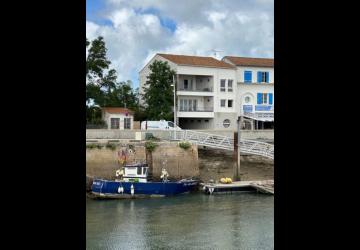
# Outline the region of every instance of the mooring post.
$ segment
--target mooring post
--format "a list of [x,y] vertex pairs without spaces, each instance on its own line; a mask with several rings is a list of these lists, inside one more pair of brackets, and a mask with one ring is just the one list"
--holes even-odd
[[236,162],[236,164],[234,174],[234,180],[236,181],[240,181],[240,136],[241,120],[241,116],[240,116],[237,121],[237,132],[234,133],[234,151]]

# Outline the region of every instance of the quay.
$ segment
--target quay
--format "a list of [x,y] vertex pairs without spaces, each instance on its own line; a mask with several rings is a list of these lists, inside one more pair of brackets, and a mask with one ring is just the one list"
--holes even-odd
[[238,192],[259,192],[267,194],[274,194],[274,181],[272,180],[265,180],[261,181],[236,181],[228,184],[216,183],[201,183],[202,189],[206,194],[220,194]]

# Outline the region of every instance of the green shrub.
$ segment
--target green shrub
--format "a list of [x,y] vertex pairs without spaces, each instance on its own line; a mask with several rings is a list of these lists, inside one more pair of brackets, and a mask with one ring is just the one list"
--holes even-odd
[[182,141],[184,142],[181,142],[177,145],[180,145],[178,146],[186,150],[191,147],[191,143],[187,141]]
[[116,145],[109,143],[107,145],[106,143],[106,148],[113,150],[117,149],[116,148]]
[[103,145],[98,144],[97,146],[96,144],[96,148],[101,149],[103,148]]
[[157,144],[150,140],[151,141],[147,141],[145,144],[145,147],[148,152],[153,152],[158,145]]
[[86,147],[88,149],[92,149],[96,147],[96,145],[94,144],[87,144]]

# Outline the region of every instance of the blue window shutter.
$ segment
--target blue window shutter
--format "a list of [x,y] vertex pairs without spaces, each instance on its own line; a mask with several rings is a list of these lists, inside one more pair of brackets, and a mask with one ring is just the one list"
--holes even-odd
[[257,82],[260,83],[261,81],[262,72],[258,71],[260,72],[257,72]]
[[252,71],[244,71],[244,82],[249,83],[253,82],[252,81]]
[[269,93],[269,104],[272,105],[273,103],[273,94],[271,93]]
[[262,93],[257,93],[257,104],[262,104]]
[[269,72],[266,72],[266,82],[269,83]]

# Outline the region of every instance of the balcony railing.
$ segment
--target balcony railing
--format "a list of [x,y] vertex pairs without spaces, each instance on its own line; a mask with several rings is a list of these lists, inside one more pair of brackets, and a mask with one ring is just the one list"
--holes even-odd
[[213,92],[213,88],[211,87],[206,87],[204,88],[196,88],[194,91],[193,89],[179,88],[178,91],[182,91],[197,92]]
[[274,111],[274,109],[273,105],[255,105],[255,111]]
[[274,113],[256,113],[244,112],[244,116],[252,118],[274,118]]
[[213,112],[213,108],[211,107],[194,107],[196,108],[192,107],[179,107],[178,110],[180,112]]
[[249,112],[249,113],[253,112],[253,105],[243,105],[243,111],[245,112]]

